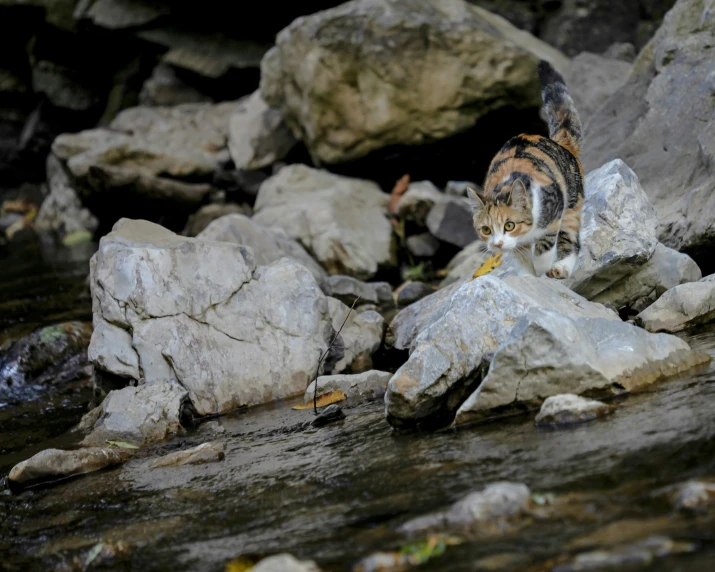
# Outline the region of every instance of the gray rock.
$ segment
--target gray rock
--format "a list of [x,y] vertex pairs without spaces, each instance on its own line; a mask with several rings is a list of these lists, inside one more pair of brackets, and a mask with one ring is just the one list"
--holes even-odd
[[51,61],[42,60],[35,63],[32,69],[32,81],[33,91],[38,94],[44,94],[52,104],[58,107],[76,111],[87,111],[98,105],[101,101],[99,92],[95,91],[86,77],[76,71]]
[[446,528],[465,528],[476,529],[502,526],[504,529],[508,523],[528,514],[531,502],[531,494],[529,488],[524,484],[508,482],[497,482],[487,486],[481,491],[471,493],[454,504],[448,510],[416,518],[399,527],[398,532],[411,535],[420,534],[432,530],[442,531]]
[[[598,317],[619,322],[617,315],[598,304],[590,303],[556,281],[528,276],[507,278],[503,281],[493,276],[484,276],[463,284],[457,283],[403,310],[393,321],[391,328],[397,339],[395,346],[401,349],[410,348],[410,357],[390,380],[385,399],[387,420],[393,425],[399,427],[421,424],[449,424],[461,403],[478,387],[483,375],[483,356],[488,352],[496,350],[507,339],[514,324],[532,307],[547,307],[571,316]],[[399,321],[400,315],[416,306],[420,306]],[[452,292],[451,296],[443,294],[447,290]]]
[[438,190],[435,185],[429,181],[417,181],[410,184],[407,190],[400,198],[396,206],[396,213],[398,217],[407,221],[413,222],[420,226],[425,226],[427,217],[430,211],[434,205],[452,201],[454,200]]
[[537,425],[562,425],[583,422],[607,415],[611,409],[609,406],[599,401],[588,399],[572,394],[559,394],[547,398],[543,403],[539,412],[536,417],[536,421]]
[[[354,311],[350,312],[350,308],[332,297],[328,297],[328,307],[333,329],[336,333],[343,326],[338,340],[344,354],[334,365],[332,371],[338,373],[345,371],[360,358],[370,357],[379,348],[382,341],[384,329],[384,320],[378,312],[371,310],[360,312]],[[362,373],[351,367],[352,373]]]
[[[322,376],[317,379],[318,390],[317,397],[338,390],[345,394],[348,402],[355,402],[382,397],[386,390],[389,379],[393,377],[391,373],[377,370],[372,370],[354,375],[340,375]],[[308,403],[314,401],[315,381],[306,389],[303,402]]]
[[155,459],[149,464],[150,468],[154,468],[174,466],[180,466],[190,464],[200,464],[220,461],[224,459],[225,453],[225,445],[221,442],[206,442],[192,448],[173,452]]
[[252,209],[247,205],[241,205],[234,203],[227,203],[223,204],[209,204],[202,207],[194,214],[190,216],[184,229],[182,234],[186,236],[195,237],[201,233],[215,220],[233,214],[240,214],[249,217]]
[[654,332],[663,331],[676,332],[694,326],[715,321],[715,275],[711,275],[695,282],[678,285],[667,291],[656,301],[637,316],[635,320],[649,331]]
[[462,279],[468,279],[472,277],[475,272],[487,259],[490,255],[482,241],[475,241],[464,248],[456,255],[451,259],[446,268],[447,273],[441,284],[443,287],[454,283]]
[[327,293],[331,296],[339,300],[350,307],[359,295],[361,303],[370,303],[377,304],[379,301],[377,290],[370,283],[366,283],[349,276],[341,275],[334,275],[327,278],[328,289]]
[[435,255],[440,246],[439,240],[429,233],[423,233],[410,236],[406,239],[406,247],[412,255],[422,258],[429,258]]
[[134,0],[95,0],[83,16],[92,21],[97,26],[112,30],[131,28],[148,24],[165,15],[170,13],[169,5],[158,2],[138,2]]
[[265,226],[274,226],[284,229],[289,236],[301,242],[331,274],[346,274],[361,279],[368,279],[376,273],[379,267],[390,267],[395,265],[392,227],[386,215],[389,196],[374,183],[366,180],[346,178],[298,164],[283,168],[261,185],[255,205],[254,221]]
[[11,485],[29,486],[42,482],[51,481],[100,470],[104,468],[122,463],[131,456],[131,452],[127,449],[96,447],[89,447],[76,450],[47,449],[40,452],[28,459],[19,463],[12,468],[9,474]]
[[467,186],[475,190],[480,190],[482,186],[470,181],[448,181],[445,187],[444,192],[447,196],[467,197]]
[[194,103],[211,102],[212,98],[186,83],[178,77],[173,67],[166,64],[161,63],[154,68],[150,78],[146,80],[142,86],[139,96],[139,101],[142,106],[174,106],[187,103]]
[[478,239],[473,223],[473,214],[466,198],[462,200],[454,200],[435,204],[430,211],[426,220],[426,224],[431,234],[440,240],[460,247],[464,247]]
[[314,562],[305,560],[301,561],[291,555],[283,552],[282,554],[274,555],[263,559],[252,568],[252,572],[320,572],[319,568]]
[[703,509],[708,507],[715,502],[715,483],[693,480],[677,485],[673,501],[674,509],[682,511],[693,511]]
[[181,422],[182,416],[191,409],[188,392],[175,382],[155,382],[149,385],[131,386],[109,392],[103,402],[94,410],[85,415],[79,429],[92,430],[83,440],[81,444],[85,446],[98,446],[105,445],[107,440],[128,442],[137,445],[159,441],[183,431]]
[[[303,265],[287,259],[257,268],[250,247],[181,237],[153,223],[120,219],[111,233],[102,238],[98,252],[92,257],[90,273],[95,329],[89,349],[90,360],[101,370],[135,380],[144,379],[147,385],[174,380],[187,390],[197,414],[223,413],[244,405],[257,404],[302,393],[315,373],[321,356],[348,309],[336,299],[326,298],[311,274]],[[342,368],[348,367],[356,354],[376,349],[382,336],[382,318],[373,311],[351,316],[340,340],[346,351],[339,361]],[[344,369],[323,369],[322,374]]]
[[590,169],[616,157],[623,159],[638,173],[643,188],[657,210],[660,224],[658,237],[665,245],[680,251],[707,253],[715,241],[712,229],[715,222],[715,179],[712,175],[715,156],[715,99],[713,95],[713,71],[711,48],[714,36],[715,11],[701,0],[679,0],[668,13],[656,35],[640,53],[627,82],[607,101],[586,126],[583,157],[585,168]]
[[632,274],[620,280],[594,297],[593,301],[612,305],[619,310],[625,307],[635,308],[638,301],[652,297],[651,303],[661,296],[668,290],[678,285],[699,280],[702,276],[700,269],[697,265],[687,254],[681,253],[658,243],[652,257]]
[[403,307],[411,304],[435,292],[436,288],[423,282],[417,281],[408,281],[400,286],[395,292],[397,304],[398,306]]
[[268,228],[241,214],[234,214],[224,216],[211,222],[206,228],[197,235],[198,240],[225,242],[251,247],[256,265],[269,265],[283,258],[292,259],[306,267],[322,287],[326,286],[327,273],[305,250],[298,242],[290,237],[279,227]]
[[627,275],[631,274],[650,259],[656,249],[658,220],[654,209],[641,187],[635,174],[623,161],[617,159],[589,173],[585,181],[586,206],[583,211],[581,234],[582,248],[574,274],[566,280],[565,284],[588,299],[592,299]]
[[260,91],[257,91],[242,101],[230,119],[229,130],[229,150],[236,169],[256,170],[269,166],[285,157],[297,142],[290,129],[284,121],[280,110],[268,106],[261,96]]
[[686,342],[676,337],[665,334],[654,335],[627,323],[612,319],[581,316],[536,307],[530,309],[515,324],[508,337],[495,352],[488,374],[479,387],[460,407],[455,418],[456,425],[494,415],[494,409],[517,404],[535,407],[551,396],[566,393],[578,394],[599,392],[605,395],[633,390],[651,383],[660,378],[676,374],[696,365],[710,361],[710,357],[705,353],[692,351]]
[[[261,65],[261,92],[269,105],[280,108],[296,136],[304,141],[316,163],[335,163],[363,156],[373,150],[396,144],[415,144],[461,132],[490,111],[503,106],[540,107],[540,98],[535,66],[539,57],[553,61],[558,69],[564,69],[567,61],[561,54],[536,38],[515,28],[501,17],[459,0],[426,3],[419,0],[353,0],[337,7],[297,19],[278,34],[275,46],[265,56]],[[312,61],[320,61],[321,65],[305,66]],[[488,69],[482,65],[486,60],[492,62]],[[415,67],[416,60],[425,64]]]
[[344,419],[346,416],[341,407],[337,404],[333,403],[324,408],[312,422],[310,422],[310,426],[317,427],[321,427],[334,422]]
[[49,194],[40,207],[35,223],[35,228],[41,232],[55,233],[61,238],[75,232],[86,231],[94,233],[99,223],[96,217],[87,209],[83,205],[64,167],[54,155],[50,154],[47,160],[47,174]]

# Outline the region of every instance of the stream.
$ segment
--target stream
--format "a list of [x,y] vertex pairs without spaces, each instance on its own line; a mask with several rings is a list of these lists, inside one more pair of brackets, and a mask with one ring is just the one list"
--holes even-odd
[[[548,571],[586,551],[636,543],[654,536],[665,536],[688,549],[660,551],[650,558],[634,559],[608,570],[715,571],[715,510],[681,513],[664,499],[663,489],[690,479],[714,479],[715,467],[715,361],[709,365],[612,401],[616,409],[612,415],[574,427],[555,429],[536,428],[532,414],[436,433],[399,433],[386,424],[382,400],[345,408],[346,419],[319,429],[303,429],[303,423],[313,418],[312,411],[290,409],[303,400],[298,398],[238,411],[201,425],[132,459],[122,466],[17,493],[0,492],[0,570],[80,570],[91,548],[101,542],[124,546],[115,559],[93,563],[86,569],[222,571],[231,558],[287,552],[299,558],[315,560],[324,571],[346,571],[374,551],[399,550],[406,542],[394,529],[403,522],[445,506],[495,481],[521,482],[540,495],[553,494],[553,508],[500,534],[474,535],[418,568],[422,570]],[[45,324],[71,319],[91,319],[91,303],[84,290],[90,247],[51,253],[40,251],[4,257],[0,289],[0,344]],[[37,401],[0,407],[0,478],[17,463],[44,448],[74,446],[83,435],[70,431],[86,410],[90,389],[50,394]],[[226,445],[224,461],[200,465],[149,469],[150,456],[211,441],[222,440]],[[692,347],[715,355],[715,327],[683,335]]]

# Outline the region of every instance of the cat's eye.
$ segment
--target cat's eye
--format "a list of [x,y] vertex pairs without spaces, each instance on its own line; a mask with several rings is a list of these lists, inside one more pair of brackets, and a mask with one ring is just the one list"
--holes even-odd
[[487,226],[483,226],[481,229],[483,233],[483,234],[487,235],[491,234],[491,229]]
[[512,231],[515,227],[515,224],[511,221],[507,221],[504,226],[505,231],[510,232],[508,231]]

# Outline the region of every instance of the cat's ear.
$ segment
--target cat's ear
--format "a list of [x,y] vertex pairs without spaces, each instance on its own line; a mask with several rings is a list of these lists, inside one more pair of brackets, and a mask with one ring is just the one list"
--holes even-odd
[[513,183],[506,201],[508,205],[513,206],[528,207],[531,202],[531,198],[522,180],[517,178]]
[[471,206],[474,212],[481,211],[484,207],[484,202],[477,192],[471,187],[468,185],[466,186],[468,198]]

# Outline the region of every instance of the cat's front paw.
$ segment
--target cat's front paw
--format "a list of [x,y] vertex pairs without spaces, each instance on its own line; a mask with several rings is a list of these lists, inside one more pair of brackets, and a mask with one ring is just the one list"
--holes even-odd
[[569,268],[565,265],[560,264],[556,263],[546,274],[547,276],[554,279],[563,279],[567,278],[570,274]]

